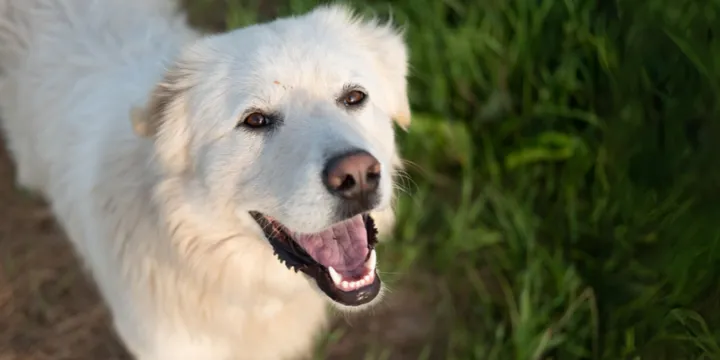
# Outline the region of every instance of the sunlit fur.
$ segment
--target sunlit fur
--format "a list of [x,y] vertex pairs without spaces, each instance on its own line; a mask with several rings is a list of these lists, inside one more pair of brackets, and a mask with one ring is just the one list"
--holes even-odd
[[[17,167],[17,184],[46,198],[112,311],[114,326],[123,342],[138,359],[289,359],[307,356],[318,333],[326,325],[327,298],[305,276],[287,270],[275,257],[256,223],[246,213],[254,209],[278,219],[297,231],[318,231],[332,224],[336,202],[321,185],[320,173],[326,157],[356,147],[372,153],[382,164],[381,201],[373,215],[383,235],[392,227],[393,174],[400,163],[395,145],[392,119],[405,128],[411,119],[406,96],[406,49],[401,35],[389,25],[353,16],[344,6],[321,7],[309,13],[205,38],[190,28],[171,0],[0,0],[0,114],[7,144]],[[282,114],[283,124],[267,135],[237,127],[243,112],[252,107]],[[360,85],[368,91],[368,102],[359,110],[349,111],[336,101],[346,85]]]

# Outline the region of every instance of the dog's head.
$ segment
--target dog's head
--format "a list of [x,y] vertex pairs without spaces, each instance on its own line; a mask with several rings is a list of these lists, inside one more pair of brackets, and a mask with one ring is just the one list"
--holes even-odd
[[376,231],[372,213],[390,209],[393,192],[393,177],[399,162],[394,138],[393,119],[403,128],[409,125],[410,113],[406,92],[407,53],[401,34],[389,25],[356,17],[343,6],[320,7],[304,16],[287,18],[201,39],[184,50],[152,94],[147,107],[135,115],[136,131],[154,137],[156,152],[165,176],[174,176],[194,185],[210,204],[225,204],[240,216],[251,215],[262,229],[270,245],[285,264],[312,277],[323,292],[338,304],[356,306],[373,302],[382,287],[376,271]]

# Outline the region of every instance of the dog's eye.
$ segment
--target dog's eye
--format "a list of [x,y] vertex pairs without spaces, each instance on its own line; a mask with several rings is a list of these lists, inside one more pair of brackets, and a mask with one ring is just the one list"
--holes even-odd
[[342,100],[343,104],[347,107],[350,107],[360,105],[365,100],[366,96],[366,94],[358,90],[354,90],[347,93]]
[[266,126],[270,123],[267,116],[258,112],[256,112],[249,115],[244,119],[243,124],[244,124],[252,128],[258,128]]

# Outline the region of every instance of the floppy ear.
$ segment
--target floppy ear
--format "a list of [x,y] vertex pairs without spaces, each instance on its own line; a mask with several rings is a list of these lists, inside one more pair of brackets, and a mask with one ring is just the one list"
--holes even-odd
[[146,107],[135,106],[131,108],[130,113],[130,117],[133,131],[137,136],[142,137],[151,137],[155,135],[156,129],[150,128],[151,122],[148,118]]
[[171,172],[181,172],[189,166],[189,148],[190,140],[186,107],[186,93],[189,86],[186,82],[187,78],[180,67],[175,66],[166,73],[163,79],[153,90],[146,105],[142,107],[133,107],[130,112],[133,131],[140,137],[154,138],[156,153],[164,168]]
[[385,80],[389,94],[388,103],[390,113],[396,123],[405,130],[409,128],[411,121],[411,111],[407,91],[408,54],[404,38],[402,33],[393,27],[390,23],[384,24],[380,24],[374,20],[364,25],[369,27],[368,32],[370,38],[368,46],[375,56],[378,69]]

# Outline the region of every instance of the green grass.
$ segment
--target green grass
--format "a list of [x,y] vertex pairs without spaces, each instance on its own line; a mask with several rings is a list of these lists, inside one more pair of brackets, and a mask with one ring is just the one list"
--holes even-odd
[[[415,116],[409,133],[400,135],[402,153],[409,160],[407,190],[399,205],[400,222],[393,241],[383,246],[383,265],[406,277],[419,272],[433,274],[436,281],[426,289],[448,289],[439,295],[437,334],[428,353],[438,359],[720,359],[720,143],[719,104],[720,94],[720,0],[606,0],[397,0],[352,2],[360,11],[389,15],[406,27],[411,53],[410,95]],[[221,2],[190,0],[192,14],[217,14],[209,24],[216,28],[236,27],[267,18],[256,15],[259,2],[232,0]],[[281,15],[309,10],[317,1],[288,0],[277,12]]]

